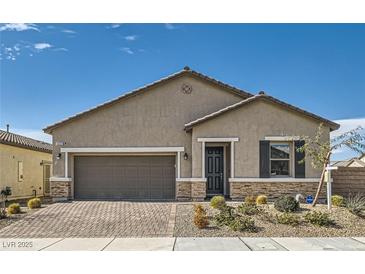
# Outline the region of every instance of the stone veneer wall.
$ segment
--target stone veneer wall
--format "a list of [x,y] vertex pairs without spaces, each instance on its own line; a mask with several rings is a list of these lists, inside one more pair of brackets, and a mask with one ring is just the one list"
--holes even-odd
[[71,199],[71,181],[58,181],[55,179],[54,179],[50,181],[50,197],[51,195],[53,201],[57,202],[58,201],[65,201]]
[[176,199],[179,201],[202,201],[205,199],[206,195],[206,182],[204,181],[190,181],[186,180],[188,181],[178,181],[176,184]]
[[[232,200],[243,200],[247,196],[253,196],[264,195],[268,196],[269,200],[273,200],[283,195],[290,195],[294,196],[299,193],[305,196],[310,195],[315,196],[318,187],[318,183],[314,182],[282,182],[284,183],[276,182],[231,182],[230,184],[231,196]],[[324,184],[320,194],[320,199],[326,199],[326,184]]]

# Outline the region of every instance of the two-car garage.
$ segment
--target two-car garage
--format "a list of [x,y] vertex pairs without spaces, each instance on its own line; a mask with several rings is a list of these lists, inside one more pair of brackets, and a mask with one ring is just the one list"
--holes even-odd
[[175,180],[176,176],[175,169],[175,160],[176,156],[122,156],[74,156],[74,199],[125,200],[171,200],[175,199]]

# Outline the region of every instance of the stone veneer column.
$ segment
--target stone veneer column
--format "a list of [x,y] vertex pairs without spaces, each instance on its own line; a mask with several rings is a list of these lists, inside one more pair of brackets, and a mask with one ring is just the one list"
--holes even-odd
[[52,201],[57,202],[62,201],[66,201],[71,199],[71,186],[72,180],[71,178],[55,177],[51,177],[50,180],[50,195],[52,199]]
[[206,183],[205,179],[198,180],[201,178],[180,178],[176,183],[176,199],[179,201],[203,201],[206,197]]

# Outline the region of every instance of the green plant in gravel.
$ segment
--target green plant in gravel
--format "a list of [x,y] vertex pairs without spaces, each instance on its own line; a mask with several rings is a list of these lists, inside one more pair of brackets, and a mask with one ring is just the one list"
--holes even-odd
[[343,196],[338,195],[334,195],[330,197],[332,198],[331,199],[332,205],[339,207],[345,206],[345,200]]
[[226,205],[225,198],[222,196],[216,196],[212,197],[212,198],[210,202],[211,207],[217,209],[218,209],[225,206]]
[[263,208],[258,216],[262,221],[265,221],[273,224],[277,223],[277,220],[276,215],[269,211],[268,208]]
[[6,210],[5,208],[0,208],[0,220],[3,219],[5,219],[7,217]]
[[267,204],[267,196],[265,195],[261,195],[257,196],[256,200],[256,204],[259,205]]
[[300,224],[300,216],[290,213],[286,212],[284,213],[278,214],[276,215],[276,219],[277,223],[282,224],[293,226],[296,226]]
[[244,202],[237,208],[238,212],[247,215],[255,215],[260,213],[261,212],[260,208],[259,208],[254,204]]
[[275,209],[276,209],[281,212],[294,212],[300,209],[298,200],[297,202],[294,197],[287,195],[284,196],[282,196],[277,199],[276,200],[274,204]]
[[38,198],[33,198],[29,200],[27,204],[28,208],[32,209],[36,208],[40,208],[41,206],[41,200]]
[[221,207],[219,211],[214,217],[214,222],[219,226],[229,226],[231,222],[235,220],[236,215],[233,207],[225,205],[226,206]]
[[194,205],[194,224],[200,229],[206,228],[209,224],[209,222],[206,210],[204,208],[201,204],[196,204],[198,205]]
[[334,220],[331,219],[329,213],[317,211],[311,211],[313,212],[308,212],[308,213],[304,215],[304,219],[308,222],[314,225],[319,226],[330,226],[335,224]]
[[19,203],[13,203],[9,205],[7,209],[7,213],[10,214],[17,214],[21,213],[20,203],[19,205]]
[[241,231],[239,232],[247,231],[254,232],[256,229],[255,223],[253,219],[247,216],[237,216],[234,220],[230,222],[229,227],[234,231]]
[[349,195],[349,196],[346,201],[346,207],[352,214],[360,216],[361,215],[363,215],[363,213],[365,210],[365,196],[364,196],[359,193],[355,195]]
[[246,196],[244,200],[244,203],[250,205],[256,205],[256,200],[254,196]]

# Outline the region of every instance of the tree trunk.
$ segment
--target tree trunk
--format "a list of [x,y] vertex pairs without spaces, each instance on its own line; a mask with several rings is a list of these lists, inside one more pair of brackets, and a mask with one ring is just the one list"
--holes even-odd
[[330,157],[331,153],[332,152],[328,152],[324,163],[323,168],[321,175],[320,180],[316,194],[312,204],[312,206],[313,208],[316,204],[318,200],[320,193],[321,190],[323,185],[326,172],[326,168],[329,162]]

